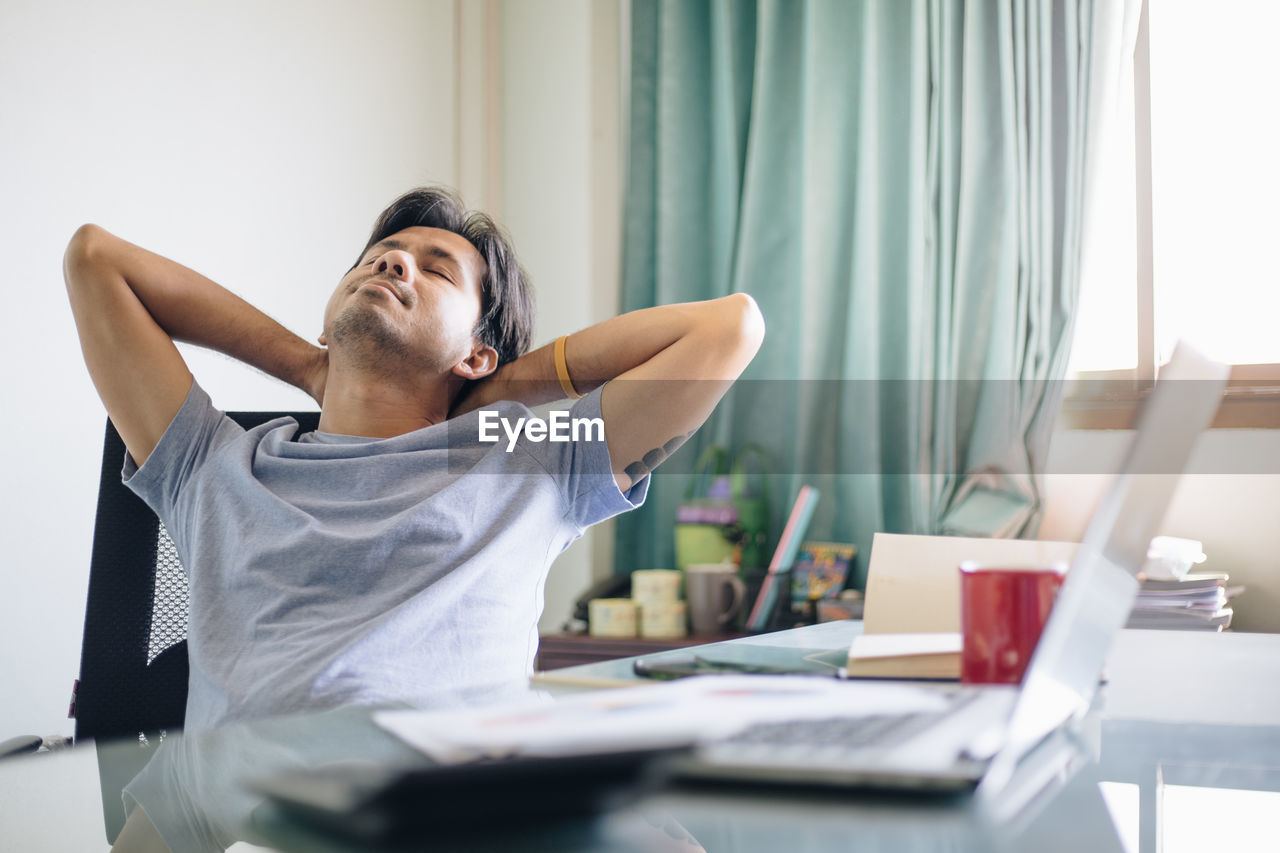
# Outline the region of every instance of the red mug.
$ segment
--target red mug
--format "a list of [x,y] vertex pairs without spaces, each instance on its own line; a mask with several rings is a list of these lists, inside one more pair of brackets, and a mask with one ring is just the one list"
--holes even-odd
[[1049,568],[1007,568],[983,566],[972,562],[964,562],[959,567],[961,575],[961,631],[962,635],[961,678],[962,683],[1020,683],[1050,612],[1064,576],[1065,564]]

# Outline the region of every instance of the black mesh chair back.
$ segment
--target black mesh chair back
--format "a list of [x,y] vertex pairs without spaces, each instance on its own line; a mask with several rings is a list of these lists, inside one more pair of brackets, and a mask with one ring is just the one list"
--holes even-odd
[[[138,750],[98,749],[100,780],[107,840],[113,844],[126,820],[120,791],[145,765],[167,732],[183,728],[189,673],[186,641],[188,602],[186,574],[167,531],[151,509],[121,482],[121,468],[126,447],[109,419],[106,427],[83,638],[80,675],[73,707],[76,741],[92,738],[99,744],[124,738],[138,740]],[[299,434],[317,429],[319,412],[228,412],[229,417],[248,429],[284,415],[299,421]]]
[[[76,739],[146,738],[162,731],[181,729],[185,713],[188,677],[186,640],[188,591],[185,573],[170,537],[154,513],[121,482],[120,470],[125,450],[122,439],[108,419],[106,430],[84,628],[79,684],[74,705]],[[319,412],[229,412],[229,416],[247,429],[285,415],[298,419],[301,433],[317,429]]]

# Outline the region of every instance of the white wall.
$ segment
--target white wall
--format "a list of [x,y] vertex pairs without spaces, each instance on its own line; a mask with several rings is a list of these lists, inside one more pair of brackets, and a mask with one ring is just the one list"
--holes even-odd
[[[577,327],[616,304],[616,281],[594,294],[589,236],[610,231],[584,209],[600,191],[582,168],[601,144],[567,138],[591,133],[592,90],[579,79],[593,61],[592,28],[617,11],[615,4],[578,2],[484,4],[494,22],[514,15],[522,24],[479,36],[511,59],[502,82],[523,85],[520,99],[481,110],[492,117],[484,162],[476,169],[470,146],[486,127],[473,121],[471,60],[454,49],[461,34],[478,20],[472,5],[449,0],[221,0],[217,3],[175,4],[160,0],[0,3],[0,247],[8,264],[0,349],[0,445],[8,487],[0,491],[0,738],[19,733],[70,733],[73,723],[62,718],[78,663],[104,414],[83,367],[61,278],[61,253],[74,228],[87,220],[187,264],[232,288],[303,336],[315,337],[327,295],[358,252],[377,212],[399,192],[422,183],[475,184],[467,175],[486,174],[514,218],[509,227],[541,294],[540,339]],[[218,356],[187,350],[191,370],[224,408],[309,408],[307,397]],[[590,541],[570,556],[569,579],[548,605],[550,622],[564,619],[569,600],[591,573]],[[503,119],[519,130],[520,138],[500,134]],[[507,170],[487,168],[497,156]]]
[[[1280,460],[1280,430],[1209,430],[1199,438],[1185,474],[1179,481],[1161,533],[1202,541],[1207,559],[1199,570],[1228,572],[1233,584],[1244,584],[1247,592],[1233,602],[1233,630],[1280,632],[1280,474],[1272,473],[1221,473],[1241,470],[1240,459]],[[1039,538],[1079,541],[1089,516],[1110,479],[1107,475],[1056,473],[1046,477],[1046,512]],[[1126,430],[1062,430],[1054,435],[1046,468],[1051,471],[1115,471],[1133,432]]]
[[[514,235],[538,292],[538,341],[544,342],[615,315],[619,302],[621,149],[619,121],[619,9],[616,3],[590,0],[507,0],[503,16],[502,93],[503,176],[502,217]],[[559,558],[547,583],[542,632],[556,632],[570,614],[571,604],[593,579],[610,573],[612,565],[612,523],[593,528]]]

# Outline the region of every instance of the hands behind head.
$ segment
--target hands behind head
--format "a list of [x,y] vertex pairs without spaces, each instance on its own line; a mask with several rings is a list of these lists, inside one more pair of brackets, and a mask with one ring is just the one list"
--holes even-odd
[[307,393],[322,406],[328,377],[329,359],[329,353],[326,348],[318,347],[306,369],[299,387]]

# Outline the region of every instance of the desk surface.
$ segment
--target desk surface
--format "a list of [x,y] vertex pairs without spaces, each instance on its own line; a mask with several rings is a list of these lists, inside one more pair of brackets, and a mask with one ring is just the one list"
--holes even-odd
[[[1107,718],[1202,724],[1280,725],[1280,635],[1267,634],[1126,630],[1119,635],[1106,666],[1108,684],[1103,696]],[[838,650],[846,650],[862,629],[861,621],[842,621],[735,639],[697,647],[698,653],[712,660],[787,666],[805,661],[813,672],[831,671],[840,664]],[[634,657],[577,666],[536,675],[535,683],[554,694],[639,683],[633,671]],[[652,660],[688,653],[689,649],[643,656]]]
[[[1274,849],[1280,805],[1280,635],[1125,631],[1115,646],[1101,703],[1083,728],[1084,758],[1071,772],[1060,772],[1039,795],[993,822],[979,814],[971,798],[940,800],[784,792],[669,790],[599,821],[527,833],[514,847],[508,835],[496,849],[483,838],[465,838],[459,849],[742,851],[879,849],[924,851],[1023,850],[1157,851],[1156,838],[1163,833],[1164,849]],[[315,766],[342,760],[405,761],[409,750],[371,724],[367,710],[349,709],[236,726],[196,736],[170,738],[161,751],[169,795],[156,822],[185,824],[192,838],[203,833],[220,847],[244,838],[282,850],[319,849],[315,839],[261,822],[260,802],[248,792],[246,781],[282,769]],[[106,851],[99,775],[137,754],[137,744],[85,745],[64,752],[0,761],[0,849]],[[707,646],[707,654],[743,655],[748,660],[844,648],[858,624],[835,623]],[[630,660],[574,668],[579,676],[630,677]]]

